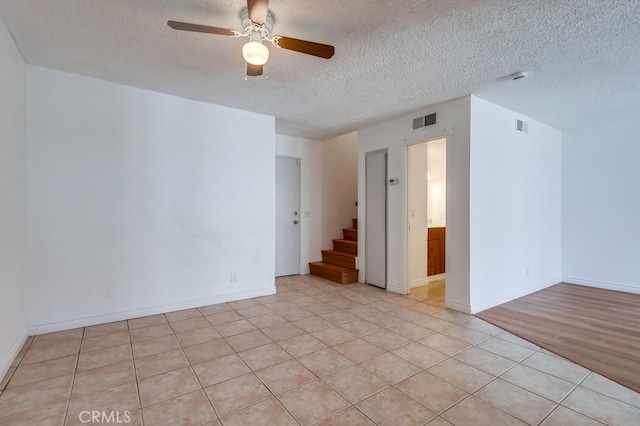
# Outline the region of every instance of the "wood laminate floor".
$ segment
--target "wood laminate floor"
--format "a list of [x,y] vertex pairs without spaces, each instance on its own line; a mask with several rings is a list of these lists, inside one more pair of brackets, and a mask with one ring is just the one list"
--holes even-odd
[[476,316],[615,381],[640,393],[640,295],[561,283],[529,295],[479,313]]

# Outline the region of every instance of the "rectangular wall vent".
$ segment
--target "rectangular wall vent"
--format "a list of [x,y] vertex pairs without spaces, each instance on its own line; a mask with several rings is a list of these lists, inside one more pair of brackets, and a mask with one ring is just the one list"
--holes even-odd
[[436,124],[436,113],[432,113],[432,114],[425,116],[425,126],[428,126]]
[[528,123],[525,122],[521,120],[516,120],[516,130],[524,133],[528,133]]
[[415,118],[413,121],[413,130],[420,129],[420,128],[436,124],[436,113],[434,113],[421,117]]

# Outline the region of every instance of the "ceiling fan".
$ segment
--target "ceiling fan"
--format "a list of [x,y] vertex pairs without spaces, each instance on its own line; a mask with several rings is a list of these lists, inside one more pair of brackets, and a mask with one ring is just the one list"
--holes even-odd
[[247,8],[241,12],[241,22],[245,32],[240,32],[235,30],[174,21],[166,22],[170,27],[176,30],[206,33],[235,37],[248,37],[249,41],[243,46],[242,53],[247,65],[246,70],[247,76],[259,76],[263,74],[263,67],[269,57],[269,50],[262,42],[266,41],[270,42],[276,47],[307,54],[329,60],[335,53],[334,46],[282,36],[277,35],[270,38],[273,22],[273,17],[268,9],[269,0],[247,0]]

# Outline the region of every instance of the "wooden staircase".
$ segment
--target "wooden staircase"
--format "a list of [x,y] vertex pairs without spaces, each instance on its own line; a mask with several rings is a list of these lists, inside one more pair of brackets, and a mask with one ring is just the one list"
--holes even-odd
[[357,282],[358,276],[358,270],[356,269],[357,247],[357,219],[352,219],[353,228],[347,228],[343,229],[343,239],[333,239],[333,250],[322,250],[322,261],[309,263],[311,274],[317,276],[327,279],[340,284],[347,284]]

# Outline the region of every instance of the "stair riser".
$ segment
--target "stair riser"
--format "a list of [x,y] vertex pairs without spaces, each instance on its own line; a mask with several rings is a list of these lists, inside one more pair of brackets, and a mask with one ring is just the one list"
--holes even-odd
[[357,230],[343,229],[343,233],[344,237],[345,240],[356,241],[357,241]]
[[334,240],[333,243],[334,250],[346,252],[346,253],[357,254],[357,245],[345,243],[340,241]]
[[331,271],[315,265],[310,264],[310,274],[321,277],[340,284],[348,284],[357,281],[357,270],[344,272]]
[[327,252],[322,252],[322,258],[323,262],[329,263],[333,264],[352,269],[356,269],[356,263],[355,258],[337,255]]

